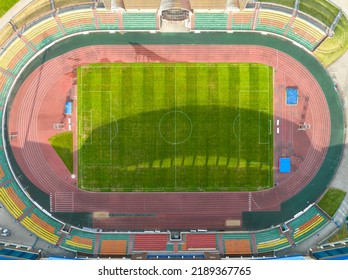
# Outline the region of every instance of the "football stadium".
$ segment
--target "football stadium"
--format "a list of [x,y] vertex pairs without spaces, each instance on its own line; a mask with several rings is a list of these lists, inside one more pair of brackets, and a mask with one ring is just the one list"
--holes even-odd
[[346,128],[344,69],[348,44],[348,22],[346,11],[334,1],[318,0],[183,0],[93,0],[31,0],[18,2],[0,21],[0,106],[1,110],[0,169],[0,209],[10,233],[0,237],[0,258],[33,259],[56,257],[80,258],[203,259],[276,257],[303,255],[314,259],[343,258],[348,257],[347,234],[337,243],[330,243],[331,237],[346,228],[348,210],[345,192],[348,188],[344,183],[346,163]]

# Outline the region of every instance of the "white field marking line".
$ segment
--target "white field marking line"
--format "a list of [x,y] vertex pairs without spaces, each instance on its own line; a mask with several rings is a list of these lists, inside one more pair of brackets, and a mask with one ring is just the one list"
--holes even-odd
[[101,61],[99,54],[95,49],[94,46],[91,46],[91,47],[99,61]]
[[[239,122],[238,120],[239,124],[239,130],[238,139],[242,138],[241,137],[241,134],[240,136],[241,132],[240,133],[241,129],[241,121],[240,110],[241,106],[240,99],[240,90],[239,92],[239,103],[238,110]],[[238,165],[239,167],[240,155],[240,140],[238,143]],[[239,169],[238,167],[238,171],[239,173]]]
[[239,113],[235,118],[233,122],[233,132],[235,136],[238,140],[238,142],[240,142],[240,138],[239,140],[238,136],[235,131],[235,123],[238,118],[240,118],[240,117]]
[[[266,116],[268,112],[269,114],[269,111],[267,110],[259,110],[259,127],[258,125],[259,131],[259,143],[257,144],[262,145],[269,144],[269,139],[268,135],[271,134],[269,130],[269,133],[267,133],[267,142],[261,142],[261,123],[260,121],[261,117],[261,113],[262,113],[266,112]],[[269,126],[270,124],[269,129],[270,129],[271,124],[271,120],[267,120],[269,121]]]
[[[112,92],[110,91],[90,91],[92,90],[85,91],[81,90],[81,95],[80,99],[83,100],[83,95],[87,93],[98,93],[102,94],[105,93],[109,93],[110,97],[109,99],[111,100],[111,96]],[[82,115],[82,118],[85,112],[89,112],[91,115],[89,119],[90,119],[90,128],[92,132],[93,128],[93,111],[91,110],[84,110],[83,109],[81,117]],[[89,144],[91,144],[93,143],[92,134],[91,132],[90,139],[92,139],[91,140]],[[81,120],[82,122],[84,121],[82,120]],[[110,105],[111,107],[111,104]]]
[[[267,143],[261,143],[260,140],[260,111],[269,113],[269,90],[260,90],[262,91],[256,90],[240,90],[239,93],[239,116],[240,114],[240,109],[241,105],[240,100],[240,94],[243,93],[251,93],[255,92],[260,93],[267,93],[268,95],[268,110],[260,110],[259,108],[258,112],[259,110],[259,144],[269,144],[269,140]],[[239,138],[240,140],[240,137]]]
[[82,174],[79,174],[79,179],[81,183],[81,186],[78,187],[81,187],[83,190],[84,184],[84,179],[85,169],[85,165],[80,165],[79,169],[80,167],[83,171]]
[[[171,64],[180,64],[178,65],[167,65],[164,67],[171,68],[183,67],[190,68],[206,68],[211,64],[219,64],[219,66],[217,67],[223,68],[227,68],[231,67],[231,65],[235,66],[237,68],[259,68],[257,69],[264,68],[269,68],[269,66],[260,66],[262,65],[254,66],[239,66],[237,65],[242,63],[235,63],[233,62],[229,63],[223,62],[207,63],[195,62],[191,62],[187,63],[190,65],[180,65],[184,63],[180,62],[175,62]],[[161,68],[164,66],[162,65],[157,65],[159,64],[154,62],[150,63],[147,63],[151,65],[143,65],[147,62],[124,63],[120,62],[121,63],[116,63],[110,62],[110,65],[95,65],[81,66],[82,69],[99,68],[97,69],[106,68],[122,68],[126,66],[129,67],[142,67],[140,68],[149,67],[156,67]],[[197,63],[200,64],[204,64],[202,65],[196,65]],[[252,63],[243,63],[246,64],[254,64]],[[159,63],[162,64],[168,64],[166,63]],[[115,64],[121,64],[119,65],[113,65]]]
[[[110,91],[103,91],[97,90],[93,91],[93,90],[84,91],[83,88],[83,75],[81,75],[82,70],[86,70],[90,67],[82,67],[80,73],[80,78],[82,86],[81,91],[81,95],[79,99],[83,100],[83,96],[87,93],[98,93],[102,94],[105,93],[109,93],[109,99],[111,100],[111,96],[112,92]],[[83,110],[81,115],[83,119],[84,114],[88,112],[90,113],[89,119],[90,125],[89,141],[88,142],[84,142],[84,144],[92,145],[93,143],[93,113],[91,110],[87,111]],[[107,163],[93,163],[93,165],[105,165],[109,166],[112,162],[111,157],[112,159],[112,149],[111,144],[110,142],[109,157],[109,162]],[[85,174],[85,167],[90,164],[92,163],[85,162],[82,166],[81,163],[81,158],[82,157],[78,156],[78,164],[83,167],[83,174]],[[85,129],[81,129],[81,123],[82,123],[86,122],[84,120],[80,120],[78,126],[80,131],[79,133],[81,137],[81,131],[82,133],[86,130]],[[82,187],[84,184],[84,179],[82,174],[81,179]],[[110,115],[111,113],[111,102],[110,103]],[[111,125],[109,122],[109,126],[111,130]]]
[[91,110],[83,110],[82,113],[82,119],[80,123],[79,121],[79,126],[82,125],[82,127],[80,127],[82,133],[84,133],[86,130],[84,125],[85,125],[86,121],[87,122],[84,117],[88,115],[89,113],[89,116],[87,118],[89,122],[89,129],[87,131],[88,131],[90,135],[89,134],[88,142],[86,141],[84,141],[83,145],[92,144],[93,144],[92,133],[92,117],[93,115]]
[[72,205],[72,212],[75,212],[74,203],[74,192],[72,192],[71,205],[72,203],[71,207]]
[[[87,70],[91,68],[101,69],[104,68],[122,68],[126,66],[129,67],[127,63],[123,63],[119,65],[93,65],[83,66],[82,65],[81,70]],[[254,68],[264,68],[269,69],[269,67],[267,66],[242,66],[236,65],[239,63],[216,63],[220,65],[218,66],[228,68],[236,64],[235,68],[249,68],[247,69]],[[153,63],[149,66],[143,64],[145,63],[135,63],[130,66],[131,67],[154,67],[163,68],[163,65],[157,65]],[[166,67],[173,67],[175,70],[174,87],[175,85],[175,111],[176,109],[176,68],[182,66],[180,65],[166,65]],[[188,67],[197,68],[207,68],[207,63],[199,64],[198,65],[194,63],[193,64],[188,66]],[[241,117],[240,117],[239,118],[239,140],[240,138],[240,131],[241,131],[240,127]],[[176,115],[175,117],[175,139],[176,137]],[[90,92],[105,92],[103,91],[87,91]],[[240,92],[242,91],[239,91],[239,106],[240,104]],[[176,166],[175,168],[175,183],[176,181]],[[81,83],[83,87],[83,80],[81,76]],[[239,158],[240,156],[240,143],[239,145]],[[175,148],[175,160],[176,158],[176,146]],[[239,116],[240,116],[240,106],[239,107]],[[249,90],[244,92],[253,92]],[[263,91],[256,91],[259,92],[265,92]],[[107,92],[111,92],[109,91],[104,91]],[[164,72],[163,70],[163,74],[164,76]],[[82,94],[83,90],[81,90]],[[269,71],[268,74],[269,76]],[[268,86],[269,87],[269,83]]]
[[[159,122],[158,128],[159,132],[160,135],[163,140],[172,145],[176,145],[181,144],[185,142],[191,137],[192,131],[192,121],[190,117],[184,112],[179,110],[178,111],[172,110],[170,111],[169,111],[162,116]],[[162,121],[166,116],[170,114],[171,113],[179,113],[185,116],[189,122],[190,124],[190,132],[188,136],[186,138],[179,142],[177,142],[171,141],[167,139],[166,138],[162,133],[161,130],[162,125]]]
[[[271,168],[273,161],[273,157],[271,160],[270,155],[270,149],[271,149],[270,145],[269,140],[272,134],[272,123],[273,119],[268,121],[270,122],[270,125],[269,134],[267,138],[268,142],[268,148],[267,146],[268,152],[268,186],[271,187],[271,175],[270,177],[271,172]],[[270,100],[273,100],[270,97],[269,74],[270,71],[268,69],[267,74],[267,78],[268,92],[267,97],[268,95],[268,114],[269,116],[270,108]],[[271,92],[274,92],[274,77],[273,73],[274,69],[272,69],[272,79],[273,91]],[[272,117],[273,115],[273,106],[272,109]],[[277,60],[278,58],[278,51],[277,53]],[[273,144],[272,147],[273,149]],[[273,186],[273,181],[272,184]],[[277,62],[278,64],[278,61]]]
[[112,116],[111,111],[112,113],[111,91],[109,91],[109,164],[112,164],[112,142],[110,140],[112,133],[112,128],[111,117],[112,119],[111,114]]
[[[175,118],[174,132],[175,136],[174,135],[175,143],[177,142],[176,136],[177,138],[176,125],[176,90],[176,66],[174,69],[174,110],[175,114],[174,118]],[[176,143],[174,146],[174,185],[176,191],[177,170],[176,161],[177,154]]]
[[118,133],[118,125],[117,118],[112,114],[110,114],[112,119],[113,119],[116,127],[115,128],[115,132],[113,133],[113,137],[111,137],[110,142],[111,144],[116,137]]
[[[78,130],[76,134],[77,134],[77,162],[78,166],[77,167],[78,183],[83,181],[80,181],[80,177],[82,177],[79,171],[81,166],[80,163],[80,151],[82,152],[80,148],[80,131],[81,133],[80,126],[81,124],[79,120],[78,111],[76,117],[77,126],[77,130]],[[79,89],[79,86],[77,83],[77,96],[78,98],[76,99],[78,103],[77,104],[76,108],[78,108],[80,100],[79,100],[81,97],[82,100],[82,89],[83,88]],[[79,72],[79,81],[82,81],[82,76],[81,71],[82,73],[83,69],[82,67],[81,70]],[[79,91],[80,89],[80,96],[79,95]]]
[[[267,93],[268,103],[267,101],[268,109],[269,110],[261,110],[269,113],[270,105],[270,91],[269,82],[267,84],[267,90],[240,90],[239,93],[239,116],[240,114],[240,93],[249,93],[254,92],[263,93]],[[268,150],[267,148],[268,154],[268,167],[269,165],[268,172],[268,185],[271,186],[270,183],[270,158],[270,148],[269,137],[266,139],[268,139],[267,143],[261,143],[260,138],[260,108],[259,110],[259,144],[263,144],[268,145]],[[241,127],[240,122],[241,117],[240,116],[239,123],[239,138],[240,140],[240,135]],[[269,70],[269,68],[268,66],[260,67],[255,66],[255,67],[260,68],[265,68],[268,70]],[[267,71],[267,81],[269,81],[269,72],[270,71]],[[240,158],[240,142],[239,144],[239,160]],[[273,163],[273,158],[272,161]]]
[[[109,167],[109,165],[108,164],[94,163],[87,163],[82,166],[83,171],[83,175],[81,177],[82,188],[85,187],[84,184],[85,174],[91,174],[92,176],[92,182],[94,182],[95,167],[104,166],[102,165],[106,166],[103,168],[105,171],[105,167]],[[100,191],[101,188],[100,187],[96,187],[94,183],[91,186],[91,180],[89,180],[89,184],[88,189],[94,188],[92,189]],[[88,172],[85,171],[88,169]]]

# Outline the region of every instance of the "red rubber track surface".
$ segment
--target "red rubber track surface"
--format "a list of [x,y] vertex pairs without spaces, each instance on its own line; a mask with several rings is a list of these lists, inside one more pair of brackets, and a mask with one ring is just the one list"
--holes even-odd
[[[126,44],[116,46],[90,46],[77,49],[49,61],[34,71],[23,84],[16,97],[11,110],[9,122],[9,133],[17,132],[19,136],[10,143],[15,156],[22,170],[35,185],[51,196],[51,212],[107,212],[117,214],[150,214],[143,216],[115,216],[107,218],[93,218],[94,227],[108,229],[164,229],[203,228],[238,229],[244,226],[226,227],[226,220],[241,220],[243,211],[256,211],[279,210],[280,204],[300,191],[316,174],[325,156],[330,139],[330,115],[324,94],[315,79],[303,65],[293,58],[275,49],[258,46],[214,45],[146,45],[134,47]],[[64,119],[64,103],[76,81],[74,70],[77,66],[100,62],[156,62],[249,62],[260,63],[274,67],[274,180],[278,185],[270,189],[256,192],[220,193],[96,193],[79,190],[76,186],[76,181],[70,178],[70,173],[48,143],[47,139],[56,133],[52,128],[52,124]],[[288,86],[297,86],[299,90],[299,105],[286,107],[284,90]],[[279,156],[291,156],[294,164],[291,174],[279,174],[278,169],[278,160]],[[311,124],[311,129],[307,131],[298,131],[298,124],[301,120]],[[279,119],[280,134],[276,133],[276,119]]]

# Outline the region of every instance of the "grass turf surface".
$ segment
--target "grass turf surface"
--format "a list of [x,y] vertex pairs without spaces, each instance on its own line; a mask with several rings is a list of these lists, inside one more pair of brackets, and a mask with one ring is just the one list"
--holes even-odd
[[292,8],[294,8],[296,0],[261,0],[258,2],[262,2],[273,3],[285,6]]
[[301,11],[310,15],[323,23],[327,26],[330,27],[333,22],[339,11],[339,8],[333,4],[329,1],[323,0],[301,0],[300,3],[299,7],[300,11]]
[[65,132],[58,134],[48,139],[50,143],[71,173],[73,173],[73,136],[72,132]]
[[338,189],[330,188],[329,188],[323,197],[319,202],[318,204],[326,213],[332,217],[336,212],[344,198],[346,194],[344,191]]
[[172,63],[162,64],[104,64],[85,66],[78,69],[78,175],[80,188],[95,191],[141,192],[150,191],[168,192],[203,191],[250,191],[273,187],[273,137],[272,133],[273,91],[273,71],[271,67],[255,64],[209,64],[205,63],[195,64]]
[[0,17],[1,17],[20,0],[1,0],[0,5]]
[[326,38],[323,43],[319,45],[317,49],[314,51],[314,55],[318,58],[320,62],[326,66],[330,65],[343,55],[348,49],[348,21],[347,17],[343,14],[339,21],[334,30],[334,36]]

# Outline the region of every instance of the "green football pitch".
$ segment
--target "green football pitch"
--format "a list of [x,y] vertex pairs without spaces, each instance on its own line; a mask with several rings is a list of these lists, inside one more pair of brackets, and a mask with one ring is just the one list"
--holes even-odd
[[258,64],[195,63],[121,63],[119,64],[98,64],[80,67],[78,71],[78,137],[78,184],[80,188],[91,191],[140,192],[211,192],[234,191],[254,191],[273,187],[273,68]]

